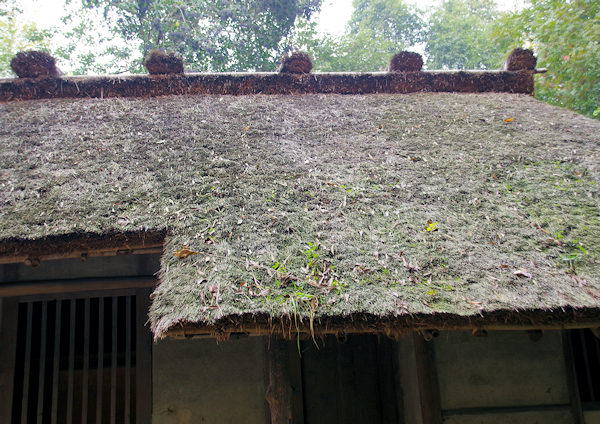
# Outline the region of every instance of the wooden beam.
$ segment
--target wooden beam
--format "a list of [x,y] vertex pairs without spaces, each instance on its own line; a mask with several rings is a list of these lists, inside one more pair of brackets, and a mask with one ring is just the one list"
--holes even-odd
[[120,289],[145,288],[151,288],[155,287],[157,283],[157,279],[153,277],[132,277],[128,278],[96,278],[82,279],[62,280],[36,281],[13,283],[0,283],[0,297],[6,297],[71,293],[97,291]]
[[[277,325],[277,320],[273,319],[268,327],[257,323],[248,323],[232,324],[230,328],[218,328],[207,325],[189,324],[184,323],[170,329],[164,335],[175,339],[208,338],[223,337],[224,334],[245,334],[251,336],[267,336],[282,335],[281,325]],[[338,334],[342,333],[349,334],[374,334],[390,336],[397,336],[418,330],[430,330],[432,325],[428,325],[426,318],[420,318],[417,323],[405,322],[395,327],[388,324],[380,326],[370,322],[368,326],[352,328],[343,324],[331,325],[325,322],[315,327],[314,334],[319,335]],[[600,320],[591,321],[587,321],[565,323],[557,322],[550,324],[505,324],[477,325],[476,329],[488,331],[567,330],[572,329],[599,328]],[[475,328],[471,323],[461,325],[452,325],[439,329],[439,331],[471,331]],[[311,336],[311,331],[309,327],[300,326],[298,330],[302,336]]]

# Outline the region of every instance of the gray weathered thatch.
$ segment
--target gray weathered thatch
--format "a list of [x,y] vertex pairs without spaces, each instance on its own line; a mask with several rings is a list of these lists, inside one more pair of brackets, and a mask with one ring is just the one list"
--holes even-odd
[[150,315],[156,336],[177,332],[296,331],[312,327],[313,331],[397,331],[402,327],[439,327],[517,324],[541,325],[600,320],[600,188],[600,123],[519,94],[493,93],[478,94],[424,93],[352,95],[321,94],[222,96],[217,95],[138,98],[36,100],[0,104],[0,256],[23,254],[19,249],[43,249],[43,244],[66,237],[167,231],[159,285],[154,294]]

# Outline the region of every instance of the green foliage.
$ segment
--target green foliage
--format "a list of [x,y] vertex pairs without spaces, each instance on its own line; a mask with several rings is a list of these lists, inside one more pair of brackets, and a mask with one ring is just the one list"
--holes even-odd
[[493,0],[446,0],[431,14],[427,36],[427,44],[425,50],[428,59],[427,66],[431,69],[492,69],[501,67],[506,52],[501,45],[496,44],[493,39],[494,21],[501,16]]
[[589,0],[573,0],[568,2],[552,0],[533,0],[531,8],[524,12],[530,23],[530,37],[538,54],[538,65],[550,69],[547,74],[539,76],[536,91],[537,97],[550,103],[568,107],[581,113],[597,117],[600,112],[600,23],[600,2]]
[[400,0],[355,0],[353,13],[345,34],[339,37],[321,36],[316,33],[315,25],[302,20],[298,20],[292,43],[296,46],[307,51],[312,57],[315,69],[319,71],[380,71],[386,68],[392,55],[397,52],[407,48],[422,40],[422,31],[424,24],[417,9],[405,4]]
[[[89,11],[101,12],[102,20],[107,22],[108,32],[114,38],[105,40],[113,51],[115,61],[122,57],[133,56],[138,61],[128,70],[139,71],[142,57],[154,47],[174,51],[182,56],[188,68],[195,70],[224,71],[273,71],[284,48],[280,42],[290,32],[297,16],[309,16],[320,7],[320,0],[265,0],[253,2],[236,0],[82,0],[82,9],[77,13],[84,14]],[[82,35],[87,32],[83,29],[90,21],[89,17],[76,32]],[[88,69],[98,67],[96,62],[85,63],[81,65]],[[76,46],[72,46],[64,51],[66,57],[76,51]]]
[[10,1],[4,1],[0,3],[0,77],[8,77],[13,76],[10,66],[10,62],[16,53],[25,50],[41,50],[48,51],[50,46],[50,40],[53,33],[49,30],[40,30],[33,24],[22,21],[22,12],[14,2]]

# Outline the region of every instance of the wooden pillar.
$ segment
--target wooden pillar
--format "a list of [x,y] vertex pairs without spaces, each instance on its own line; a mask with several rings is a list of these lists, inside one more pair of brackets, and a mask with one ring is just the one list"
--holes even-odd
[[421,334],[414,333],[413,339],[415,354],[416,370],[419,390],[420,410],[423,424],[442,424],[442,419],[439,389],[433,349],[432,341],[425,341]]
[[151,423],[152,417],[152,336],[150,331],[146,324],[148,319],[148,313],[150,305],[150,295],[153,289],[148,288],[136,290],[136,385],[136,421],[142,423]]
[[574,424],[583,424],[584,420],[578,385],[576,374],[571,340],[570,335],[568,330],[564,330],[561,335],[566,368],[568,389],[572,416]]
[[13,391],[13,384],[17,337],[18,305],[18,301],[14,298],[0,298],[0,394],[0,422],[5,423],[11,422]]
[[[298,387],[295,391],[293,381],[294,381],[298,370],[292,370],[292,363],[290,360],[290,353],[289,342],[281,339],[274,338],[266,340],[267,346],[268,386],[265,396],[270,409],[271,424],[289,424],[301,422],[296,415],[303,410],[297,406]],[[298,360],[295,364],[299,364]]]

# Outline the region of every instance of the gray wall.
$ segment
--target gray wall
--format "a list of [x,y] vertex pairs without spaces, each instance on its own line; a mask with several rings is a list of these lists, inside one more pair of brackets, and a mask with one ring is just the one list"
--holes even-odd
[[[573,418],[568,407],[570,400],[567,379],[567,374],[560,331],[544,332],[540,340],[533,342],[525,331],[506,332],[490,332],[487,337],[475,337],[469,332],[443,332],[433,343],[440,390],[440,400],[446,423],[537,423],[573,423]],[[513,407],[511,411],[501,410],[507,407]]]
[[155,344],[153,350],[153,424],[216,423],[263,423],[268,422],[265,398],[266,389],[265,364],[265,340],[260,337],[246,337],[241,339],[218,343],[213,339],[198,339],[184,340],[164,339]]

